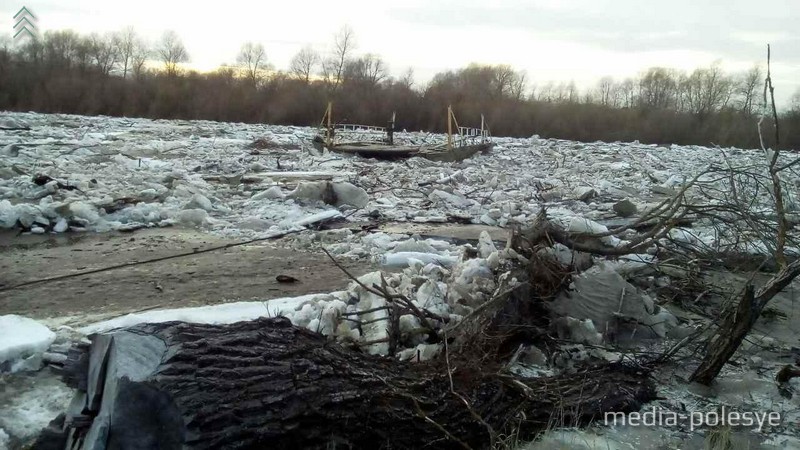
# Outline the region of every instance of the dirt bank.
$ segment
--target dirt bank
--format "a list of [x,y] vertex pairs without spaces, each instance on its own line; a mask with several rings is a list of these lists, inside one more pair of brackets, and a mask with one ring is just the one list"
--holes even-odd
[[[154,308],[167,308],[202,305],[230,301],[273,298],[339,290],[346,287],[349,281],[324,255],[281,248],[280,242],[263,242],[202,254],[35,285],[0,292],[0,314],[18,314],[36,318],[115,314]],[[193,230],[162,228],[126,233],[47,235],[19,235],[4,232],[0,237],[0,286],[11,286],[37,279],[74,273],[134,261],[149,259],[236,242],[238,240],[221,238]],[[368,262],[343,262],[350,272],[357,276],[375,269]],[[286,275],[299,279],[297,283],[278,283],[276,275]]]

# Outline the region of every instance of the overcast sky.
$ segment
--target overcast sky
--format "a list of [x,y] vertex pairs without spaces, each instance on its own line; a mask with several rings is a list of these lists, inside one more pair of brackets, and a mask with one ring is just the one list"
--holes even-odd
[[249,40],[264,44],[271,64],[285,69],[292,55],[307,43],[324,52],[328,50],[337,30],[347,23],[355,32],[358,53],[379,53],[387,62],[396,76],[413,66],[417,80],[423,83],[440,70],[460,68],[472,62],[510,65],[526,71],[532,83],[573,80],[581,87],[591,86],[603,75],[624,78],[656,65],[688,70],[718,61],[729,71],[743,70],[764,61],[766,42],[773,44],[773,76],[780,105],[785,103],[800,86],[800,0],[537,0],[513,1],[433,0],[353,1],[279,0],[252,2],[230,0],[221,2],[145,0],[119,2],[111,0],[0,0],[0,32],[11,35],[14,14],[24,5],[36,15],[39,30],[71,28],[82,33],[112,31],[131,25],[146,38],[156,41],[164,30],[173,29],[183,39],[195,68],[208,71],[224,63],[233,63],[242,43]]

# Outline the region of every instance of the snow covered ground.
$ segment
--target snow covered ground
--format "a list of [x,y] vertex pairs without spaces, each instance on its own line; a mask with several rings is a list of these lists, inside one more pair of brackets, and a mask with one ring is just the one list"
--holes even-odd
[[[0,112],[0,120],[30,125],[30,131],[0,131],[0,228],[18,227],[35,234],[90,232],[169,226],[194,227],[224,237],[255,238],[302,227],[321,218],[338,218],[361,223],[371,221],[430,223],[461,221],[503,227],[530,222],[545,204],[550,217],[572,232],[605,232],[607,226],[655,205],[723,155],[723,150],[693,146],[662,146],[633,143],[583,143],[534,137],[522,139],[496,138],[493,152],[458,163],[443,163],[417,158],[390,163],[310,150],[314,129],[297,127]],[[323,247],[337,258],[370,258],[392,273],[371,272],[359,278],[366,286],[383,283],[416,304],[456,322],[498,290],[495,274],[517,255],[494,244],[487,233],[481,234],[474,258],[463,258],[465,246],[451,241],[390,232],[360,233],[342,229],[325,231],[308,230],[284,239],[299,250]],[[295,323],[342,341],[379,341],[385,337],[383,299],[353,282],[345,291],[287,298],[135,313],[81,328],[53,330],[15,316],[0,316],[0,330],[16,330],[7,337],[0,336],[0,369],[35,368],[50,344],[66,334],[80,335],[143,322],[182,320],[209,323],[225,323],[281,314]],[[654,256],[645,254],[594,266],[575,281],[575,297],[584,298],[591,312],[607,297],[629,296],[625,312],[652,326],[657,338],[674,337],[685,331],[668,309],[655,306],[654,300],[622,279],[625,274],[654,261]],[[670,431],[664,439],[639,431],[563,432],[547,436],[556,448],[576,448],[575,439],[587,442],[586,448],[635,448],[636,442],[670,444],[678,436]],[[27,439],[29,429],[46,425],[45,414],[21,412],[29,406],[9,405],[12,416],[0,417],[0,449],[5,439]],[[600,342],[604,316],[588,314],[565,324],[570,337],[590,346]],[[400,357],[433,356],[439,349],[415,338],[416,318],[408,314],[399,320],[407,347]],[[762,151],[725,149],[724,156],[734,164],[763,162]],[[713,232],[697,222],[690,236],[678,229],[675,236],[687,240],[708,238]],[[357,329],[341,315],[378,309],[359,318],[374,324]],[[665,381],[665,389],[687,402],[696,396]],[[787,412],[797,404],[767,395],[762,403],[771,401]],[[25,395],[59,398],[45,382],[41,392]],[[366,348],[373,353],[386,354],[388,344],[379,342]],[[620,245],[626,237],[606,236],[601,241],[608,246]],[[578,353],[596,356],[600,353],[579,345]],[[553,368],[533,368],[528,373],[546,373]],[[572,257],[556,247],[556,258]],[[24,428],[15,417],[30,417]]]

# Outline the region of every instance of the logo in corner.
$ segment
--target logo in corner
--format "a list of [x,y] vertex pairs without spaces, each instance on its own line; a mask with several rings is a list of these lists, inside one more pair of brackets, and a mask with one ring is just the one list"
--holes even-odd
[[13,37],[16,39],[24,33],[27,33],[30,37],[34,38],[36,29],[34,22],[36,21],[36,16],[26,7],[24,6],[14,15],[13,20],[16,22],[13,27],[15,31]]

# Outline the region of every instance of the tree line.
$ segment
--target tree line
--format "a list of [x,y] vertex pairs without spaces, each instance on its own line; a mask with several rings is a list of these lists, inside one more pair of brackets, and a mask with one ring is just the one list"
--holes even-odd
[[[415,83],[412,69],[400,76],[391,76],[386,62],[378,54],[358,54],[353,30],[345,26],[334,35],[329,51],[321,52],[308,45],[299,50],[285,70],[273,69],[263,45],[251,42],[243,44],[234,66],[223,66],[207,74],[182,68],[191,59],[179,35],[169,30],[156,42],[148,43],[130,27],[116,33],[83,35],[70,30],[50,31],[12,46],[10,39],[0,40],[0,109],[99,115],[189,119],[297,125],[317,125],[329,100],[333,102],[336,121],[381,125],[396,111],[398,129],[445,131],[447,105],[453,105],[461,124],[476,126],[484,113],[493,134],[507,136],[539,136],[588,141],[596,140],[757,147],[759,143],[755,127],[764,102],[763,71],[758,65],[742,73],[727,73],[717,64],[687,72],[661,67],[648,68],[636,77],[619,80],[604,76],[593,88],[580,90],[574,82],[534,84],[526,73],[505,65],[472,65],[439,73],[423,85]],[[800,91],[781,116],[781,147],[800,149]]]

